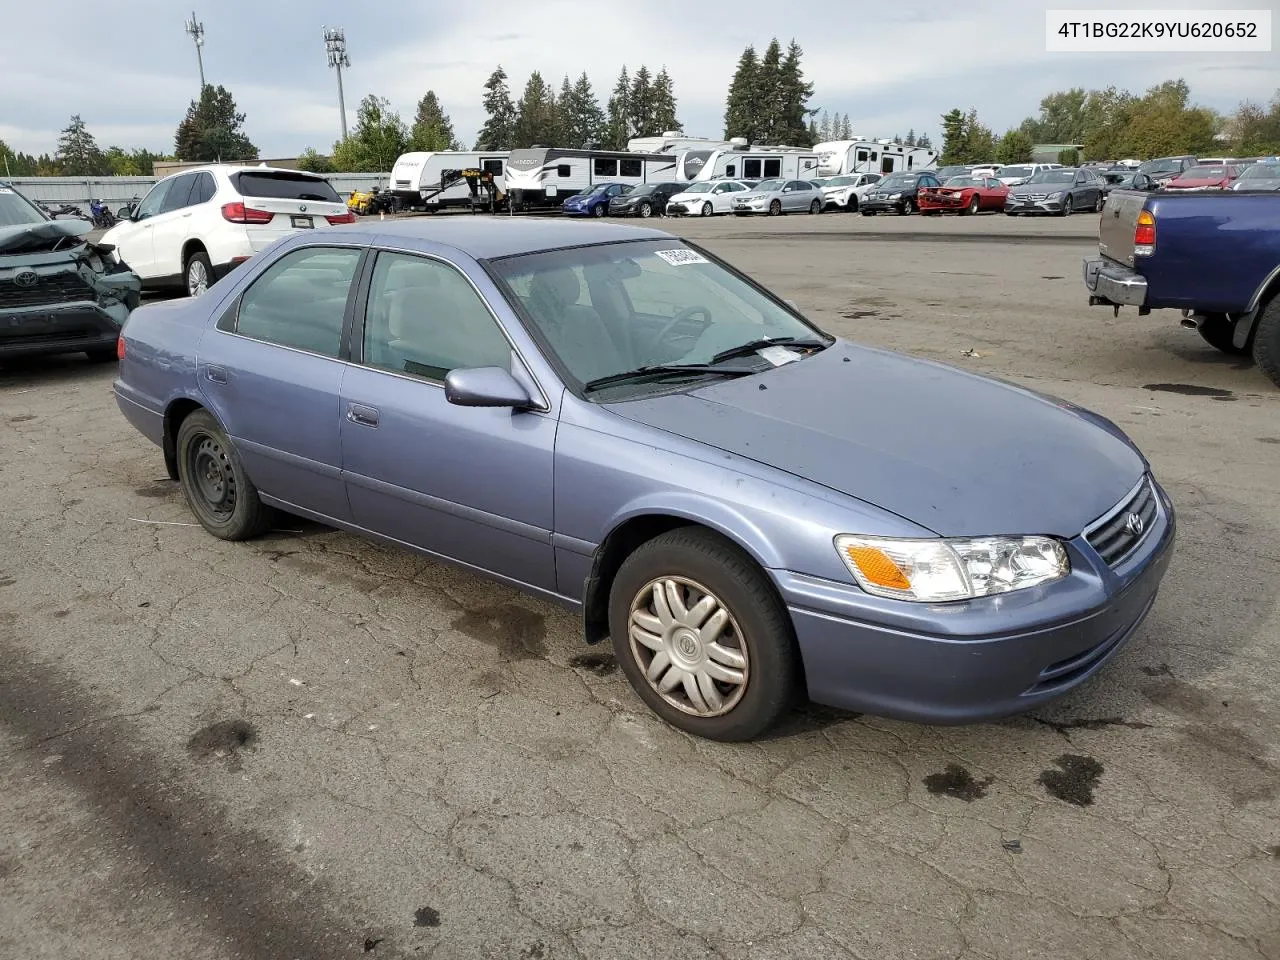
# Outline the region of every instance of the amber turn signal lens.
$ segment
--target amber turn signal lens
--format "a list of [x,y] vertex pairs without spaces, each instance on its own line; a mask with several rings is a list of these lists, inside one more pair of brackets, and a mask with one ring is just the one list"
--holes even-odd
[[847,555],[867,580],[874,585],[890,589],[907,590],[911,588],[910,582],[895,563],[882,551],[874,547],[858,545],[847,546]]

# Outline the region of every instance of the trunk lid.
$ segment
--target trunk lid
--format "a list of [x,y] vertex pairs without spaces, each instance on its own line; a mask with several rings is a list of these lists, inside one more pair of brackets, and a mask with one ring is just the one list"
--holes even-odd
[[249,168],[230,177],[246,208],[275,214],[269,223],[250,223],[245,225],[252,249],[260,251],[281,237],[302,229],[323,229],[331,226],[327,217],[348,214],[346,205],[326,179],[296,171]]
[[1148,198],[1148,194],[1125,191],[1112,191],[1108,196],[1100,219],[1099,232],[1099,252],[1107,258],[1130,267],[1134,266],[1134,238],[1138,217]]

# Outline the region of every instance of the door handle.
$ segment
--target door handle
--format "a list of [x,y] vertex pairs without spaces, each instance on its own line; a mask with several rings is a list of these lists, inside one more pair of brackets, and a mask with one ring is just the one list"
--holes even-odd
[[215,365],[210,365],[206,367],[206,376],[208,380],[215,383],[227,384],[227,372],[225,368]]
[[192,216],[192,212],[188,212],[181,215],[184,218],[188,218]]
[[361,404],[353,403],[348,405],[347,418],[351,422],[363,425],[376,427],[379,423],[380,415],[376,408]]

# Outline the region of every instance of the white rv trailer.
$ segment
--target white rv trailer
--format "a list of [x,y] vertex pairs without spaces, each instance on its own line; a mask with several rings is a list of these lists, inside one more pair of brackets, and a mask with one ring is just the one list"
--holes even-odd
[[462,171],[472,169],[492,174],[495,186],[500,193],[504,192],[505,165],[509,154],[505,151],[479,152],[444,151],[440,152],[410,152],[402,155],[396,160],[391,173],[389,188],[403,207],[432,209],[471,205],[471,187],[467,180],[460,177]]
[[936,167],[937,154],[929,148],[908,146],[885,139],[852,139],[819,143],[812,148],[820,157],[820,176],[873,173],[884,174]]
[[816,153],[806,148],[783,146],[749,146],[743,141],[736,141],[730,148],[710,150],[686,151],[680,156],[680,169],[685,179],[702,181],[716,179],[733,179],[760,180],[778,177],[794,179],[812,179],[819,176],[819,159]]
[[668,131],[658,136],[635,137],[629,140],[626,148],[628,152],[673,154],[688,150],[710,150],[731,147],[730,141],[711,138],[687,137],[677,131]]
[[535,147],[511,151],[507,164],[506,185],[510,200],[516,209],[559,205],[566,198],[601,183],[619,183],[632,185],[678,181],[677,159],[675,155]]

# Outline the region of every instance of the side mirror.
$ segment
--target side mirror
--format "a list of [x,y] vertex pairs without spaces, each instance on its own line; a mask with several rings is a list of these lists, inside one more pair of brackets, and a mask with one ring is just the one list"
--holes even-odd
[[1138,174],[1134,176],[1133,184],[1135,190],[1150,190],[1152,186],[1152,179],[1147,174]]
[[491,407],[526,408],[532,405],[532,400],[528,392],[509,371],[500,367],[479,367],[451,370],[445,377],[445,393],[447,401],[455,405],[474,407]]

